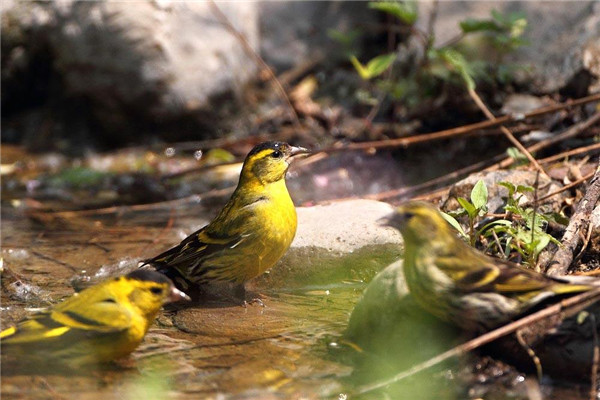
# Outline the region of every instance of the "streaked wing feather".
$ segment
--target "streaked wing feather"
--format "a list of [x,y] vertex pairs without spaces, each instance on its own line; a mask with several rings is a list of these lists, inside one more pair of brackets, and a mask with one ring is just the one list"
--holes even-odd
[[[214,221],[190,235],[178,245],[151,259],[144,261],[148,264],[152,264],[163,267],[187,267],[191,265],[201,265],[204,259],[214,256],[223,250],[235,248],[250,235],[244,231],[244,227],[248,226],[248,221],[251,216],[249,208],[234,214],[222,212]],[[232,209],[232,207],[226,207],[223,211]]]
[[459,264],[456,256],[440,257],[436,260],[436,265],[453,279],[458,289],[465,292],[493,291],[504,294],[534,291],[544,289],[553,284],[552,280],[534,271],[528,270],[507,261],[477,255],[472,257],[462,257]]

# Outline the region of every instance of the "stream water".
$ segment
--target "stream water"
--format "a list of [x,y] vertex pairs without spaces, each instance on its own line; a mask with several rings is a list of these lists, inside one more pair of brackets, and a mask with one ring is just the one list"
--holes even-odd
[[[359,398],[352,395],[356,377],[351,366],[330,349],[345,329],[351,312],[368,282],[350,278],[324,285],[289,288],[282,284],[276,287],[254,287],[264,298],[265,308],[255,304],[247,307],[216,302],[175,309],[169,308],[162,312],[141,346],[128,359],[106,369],[89,373],[64,374],[53,371],[35,375],[11,370],[11,365],[2,365],[1,396],[8,399],[198,399],[336,399]],[[153,255],[158,248],[165,249],[207,221],[227,196],[208,201],[200,197],[175,205],[167,203],[161,206],[108,208],[100,212],[54,213],[35,211],[50,204],[56,210],[72,209],[79,199],[75,190],[62,200],[54,194],[51,200],[42,198],[26,200],[27,195],[6,187],[10,180],[3,182],[2,221],[1,239],[3,265],[1,323],[4,328],[38,309],[58,302],[73,293],[73,287],[89,278],[94,280],[124,272],[136,264],[136,260]],[[454,375],[461,367],[443,368],[430,375],[412,381],[409,389],[398,389],[359,396],[366,399],[427,398],[461,399],[482,397],[489,398],[529,398],[522,374],[508,373],[494,384],[486,381],[497,369],[473,375],[470,388]],[[578,388],[565,389],[546,384],[542,389],[547,398],[566,399],[586,398],[587,394]],[[341,191],[350,191],[348,175],[321,171],[311,182],[316,185],[334,182]],[[290,188],[303,203],[314,197],[315,185],[302,192],[302,180],[291,182]],[[477,378],[484,381],[481,385],[496,385],[493,391],[477,388]],[[18,274],[22,281],[17,281],[5,271]],[[380,186],[377,191],[391,188]]]

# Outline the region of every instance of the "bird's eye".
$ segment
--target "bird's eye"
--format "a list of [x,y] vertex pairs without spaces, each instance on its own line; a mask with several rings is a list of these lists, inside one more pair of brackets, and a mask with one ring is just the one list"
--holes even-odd
[[281,158],[282,154],[280,151],[275,151],[271,153],[271,157],[276,158]]
[[158,295],[163,293],[163,289],[162,288],[154,287],[149,290],[154,294]]
[[410,219],[415,216],[415,214],[410,212],[404,212],[402,215],[404,220],[406,221]]

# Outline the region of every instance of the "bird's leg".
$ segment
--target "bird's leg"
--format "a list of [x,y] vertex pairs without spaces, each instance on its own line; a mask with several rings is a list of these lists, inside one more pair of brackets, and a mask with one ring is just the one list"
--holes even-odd
[[233,289],[233,293],[236,298],[242,301],[245,301],[246,297],[246,291],[245,286],[242,282],[242,284],[237,284]]
[[246,299],[247,292],[244,284],[239,284],[235,286],[234,291],[234,296],[242,301],[242,303],[243,307],[247,307],[250,304],[256,303],[262,307],[266,307],[260,297],[255,297],[251,299],[248,302]]

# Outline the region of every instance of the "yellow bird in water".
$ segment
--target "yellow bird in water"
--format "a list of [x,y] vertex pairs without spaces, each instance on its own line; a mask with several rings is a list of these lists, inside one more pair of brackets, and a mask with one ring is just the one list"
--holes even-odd
[[234,284],[237,296],[245,300],[245,282],[260,275],[274,265],[287,251],[295,235],[297,224],[296,210],[286,187],[285,176],[293,156],[307,154],[308,150],[281,142],[270,141],[255,146],[247,156],[244,162],[237,187],[227,203],[214,220],[204,227],[190,235],[178,245],[150,259],[144,261],[142,265],[151,264],[160,272],[173,279],[180,289],[187,290],[191,285],[200,286],[224,283]]
[[1,355],[9,357],[8,360],[26,364],[32,367],[58,364],[73,367],[105,363],[127,355],[139,345],[163,304],[185,299],[189,300],[188,296],[174,287],[172,282],[163,275],[151,270],[137,270],[126,275],[111,279],[81,291],[49,310],[37,313],[13,326],[0,332]]
[[402,233],[405,245],[403,267],[405,278],[411,294],[422,308],[441,319],[471,331],[480,331],[492,329],[527,311],[536,305],[554,296],[587,291],[595,287],[586,283],[592,280],[581,279],[587,284],[574,284],[569,280],[550,277],[500,259],[494,259],[474,249],[458,238],[453,230],[438,210],[428,204],[420,202],[409,202],[398,207],[392,215],[385,219],[385,224],[397,229]]

